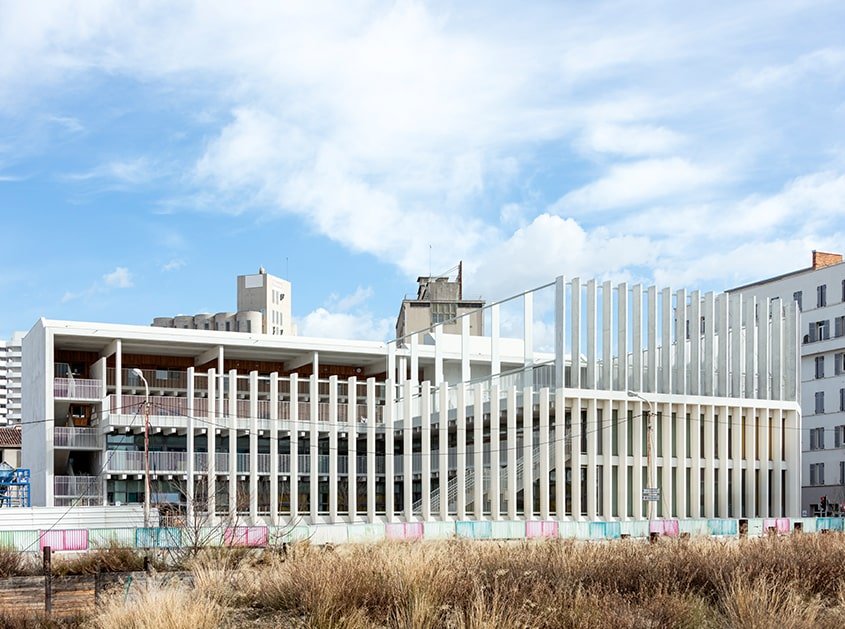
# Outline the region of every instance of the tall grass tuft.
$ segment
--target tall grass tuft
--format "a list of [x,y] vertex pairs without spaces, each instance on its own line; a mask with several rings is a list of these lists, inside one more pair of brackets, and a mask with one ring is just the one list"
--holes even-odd
[[123,592],[113,592],[91,620],[90,625],[93,629],[216,629],[222,625],[226,616],[225,610],[214,601],[178,585],[169,585],[161,586],[152,584],[145,590],[125,601]]

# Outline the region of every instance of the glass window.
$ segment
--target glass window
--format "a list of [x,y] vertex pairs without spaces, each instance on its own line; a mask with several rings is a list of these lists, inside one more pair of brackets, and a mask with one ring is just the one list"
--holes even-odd
[[822,307],[826,306],[826,285],[822,284],[817,287],[817,307]]
[[816,356],[815,359],[815,378],[819,379],[824,377],[824,356]]
[[824,414],[824,392],[815,392],[815,414]]

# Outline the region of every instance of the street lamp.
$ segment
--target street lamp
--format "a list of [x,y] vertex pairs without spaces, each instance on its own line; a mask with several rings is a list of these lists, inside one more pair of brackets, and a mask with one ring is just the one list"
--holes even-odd
[[[652,491],[651,494],[657,489],[657,475],[656,462],[654,458],[654,434],[653,421],[657,414],[655,404],[653,401],[636,392],[630,390],[626,392],[629,397],[638,399],[646,403],[649,407],[647,427],[647,472],[648,482]],[[649,495],[648,506],[648,517],[649,521],[653,520],[655,515],[654,511],[655,503],[653,495]]]
[[150,479],[149,456],[149,388],[148,383],[141,369],[135,367],[131,372],[141,379],[145,387],[145,405],[144,412],[145,418],[144,441],[145,484],[144,501],[144,528],[149,530],[150,508]]

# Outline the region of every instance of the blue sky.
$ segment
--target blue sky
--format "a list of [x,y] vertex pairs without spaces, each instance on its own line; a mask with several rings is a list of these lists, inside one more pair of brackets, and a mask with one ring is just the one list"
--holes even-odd
[[720,289],[808,265],[811,249],[845,251],[845,5],[839,1],[733,2],[349,2],[44,2],[0,2],[0,338],[29,327],[40,317],[147,324],[154,316],[234,309],[236,275],[253,272],[261,265],[293,282],[293,306],[301,334],[385,338],[404,294],[415,292],[415,277],[465,260],[465,294],[493,299],[544,283],[559,274],[659,282],[663,285]]

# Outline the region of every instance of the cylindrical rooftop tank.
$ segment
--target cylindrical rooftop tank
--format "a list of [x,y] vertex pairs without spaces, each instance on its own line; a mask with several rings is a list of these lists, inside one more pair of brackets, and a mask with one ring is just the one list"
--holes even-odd
[[174,319],[171,317],[155,317],[151,326],[155,327],[159,327],[170,328],[174,327]]
[[256,311],[241,311],[236,314],[237,326],[237,331],[245,333],[255,333],[257,334],[262,332],[262,316],[260,312]]

